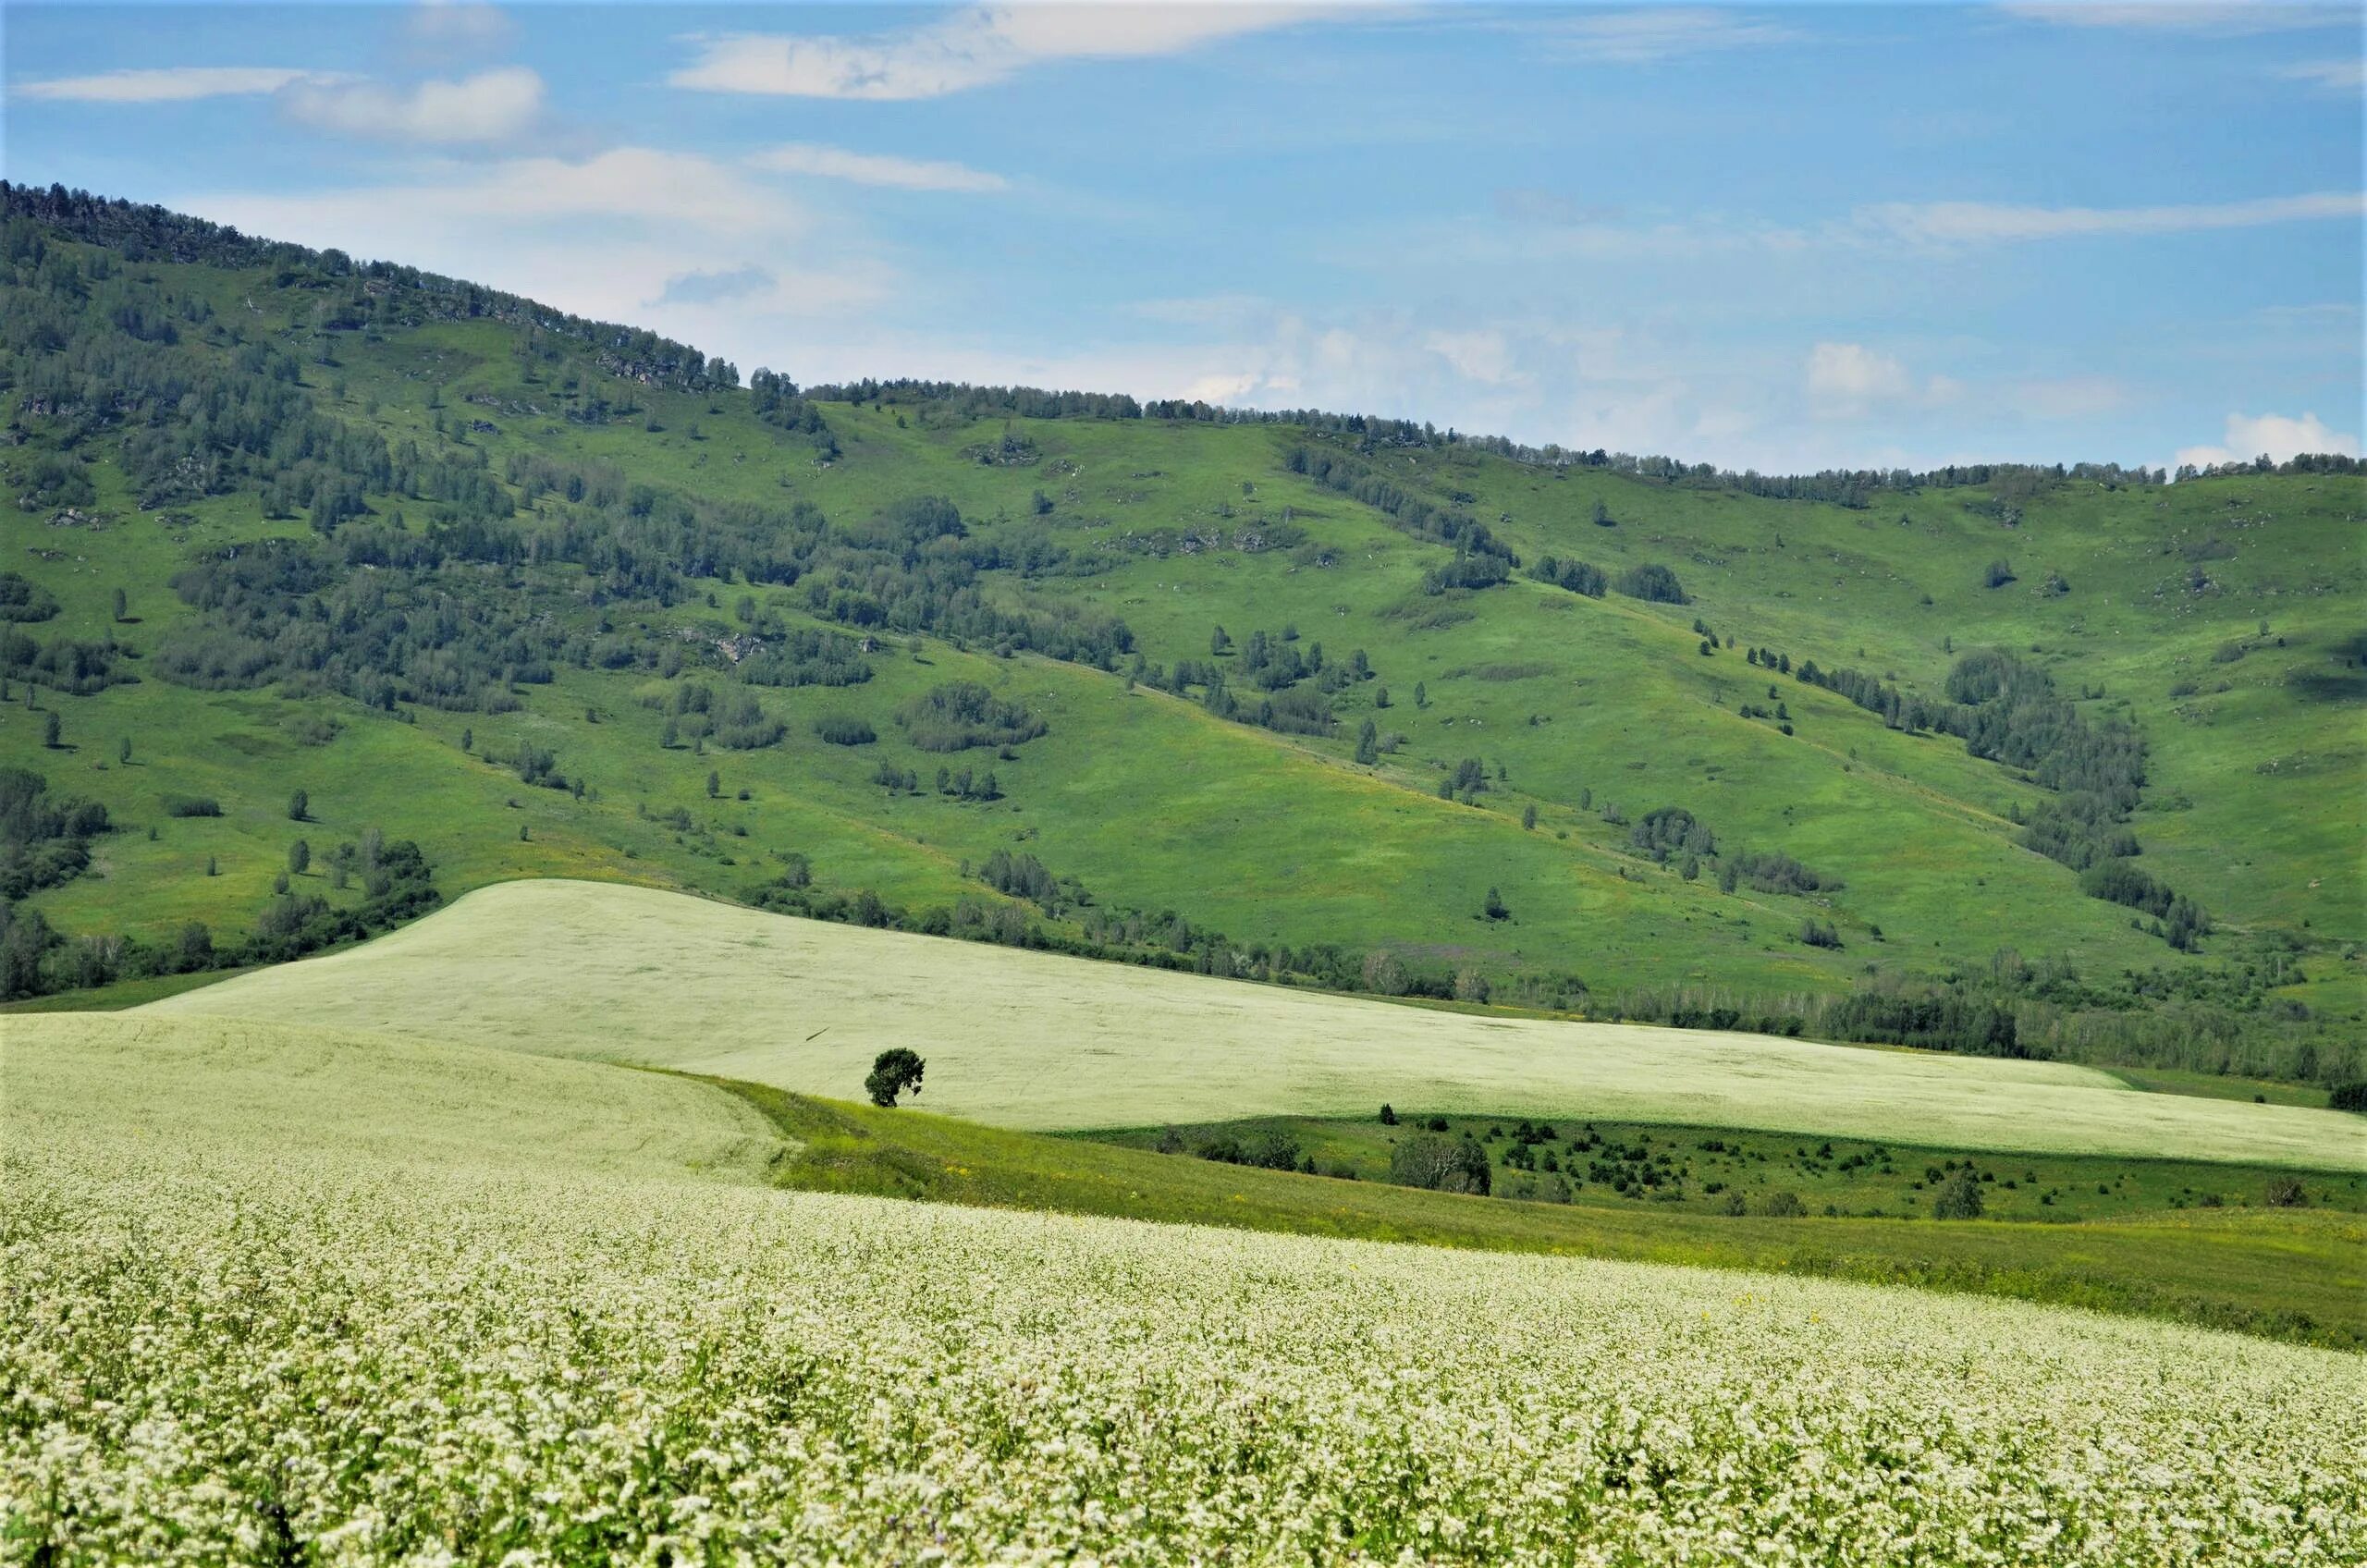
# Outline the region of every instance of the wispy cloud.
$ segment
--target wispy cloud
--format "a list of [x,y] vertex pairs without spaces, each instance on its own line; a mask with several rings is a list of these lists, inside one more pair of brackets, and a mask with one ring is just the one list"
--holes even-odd
[[12,96],[42,101],[125,104],[183,102],[216,97],[270,94],[299,81],[335,80],[325,73],[278,67],[178,67],[151,69],[127,69],[91,75],[20,83],[9,90]]
[[2099,236],[2144,236],[2244,227],[2299,221],[2359,217],[2367,213],[2367,195],[2356,192],[2322,192],[2226,202],[2113,208],[2019,205],[1968,202],[1878,204],[1859,209],[1856,219],[1862,227],[1917,243],[1941,245],[2009,242]]
[[1801,36],[1795,29],[1762,17],[1706,8],[1670,6],[1629,11],[1589,14],[1528,24],[1543,38],[1551,54],[1613,64],[1647,64],[1701,53],[1759,47],[1791,42]]
[[428,144],[495,143],[509,141],[534,128],[542,118],[546,91],[541,77],[529,67],[512,67],[489,70],[457,80],[427,80],[405,89],[368,81],[301,81],[288,84],[280,99],[288,114],[301,123],[336,133]]
[[421,0],[407,12],[403,27],[413,51],[435,56],[484,52],[505,47],[515,38],[516,26],[504,11],[481,0]]
[[1261,31],[1304,19],[1316,12],[1306,6],[1244,4],[1156,5],[1052,4],[974,7],[904,31],[861,36],[738,33],[696,38],[698,59],[668,78],[675,87],[704,91],[861,100],[908,100],[940,96],[999,82],[1035,64],[1065,59],[1143,57],[1180,53],[1213,41]]
[[758,265],[751,264],[732,269],[688,272],[667,279],[656,303],[705,305],[746,299],[774,289],[779,281],[772,273]]
[[1625,215],[1624,209],[1615,205],[1588,203],[1567,194],[1536,188],[1503,188],[1493,192],[1493,203],[1497,215],[1511,222],[1561,227],[1592,225],[1617,221]]
[[922,191],[989,193],[1006,190],[1010,185],[1000,175],[975,169],[955,162],[910,159],[892,155],[869,154],[821,144],[791,143],[758,152],[748,158],[750,165],[772,172],[833,179],[877,187]]
[[2231,36],[2355,25],[2355,13],[2342,7],[2246,3],[2242,0],[2171,0],[2167,3],[2123,3],[2043,0],[2011,0],[1998,8],[2019,18],[2064,26],[2120,29]]
[[898,289],[896,267],[843,221],[829,227],[775,183],[732,161],[630,145],[590,156],[418,157],[401,179],[297,192],[202,191],[174,195],[169,204],[255,233],[415,264],[508,289],[597,319],[630,322],[716,349],[796,347],[817,318],[847,326]]
[[2350,57],[2304,62],[2282,67],[2275,73],[2280,79],[2306,82],[2333,92],[2358,92],[2367,81],[2367,62],[2355,55]]

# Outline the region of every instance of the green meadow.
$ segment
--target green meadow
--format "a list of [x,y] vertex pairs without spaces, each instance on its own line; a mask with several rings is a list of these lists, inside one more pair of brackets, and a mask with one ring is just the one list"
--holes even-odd
[[[1761,1290],[1772,1273],[2022,1299],[2337,1346],[2367,1344],[2359,1177],[2307,1175],[2308,1208],[2262,1208],[2257,1189],[2281,1172],[2226,1165],[1890,1147],[1903,1166],[1962,1158],[2066,1191],[2102,1177],[2115,1194],[2025,1212],[2002,1193],[1991,1216],[1967,1222],[1821,1212],[1827,1193],[1855,1201],[1847,1181],[1789,1169],[1774,1179],[1817,1204],[1799,1218],[1731,1217],[1700,1201],[1631,1203],[1586,1188],[1569,1204],[1417,1190],[1379,1181],[1387,1130],[1303,1119],[1229,1124],[1234,1133],[1284,1126],[1326,1164],[1364,1167],[1355,1176],[1289,1173],[1154,1151],[1155,1133],[1049,1136],[907,1109],[889,1110],[754,1084],[565,1060],[485,1046],[313,1025],[141,1012],[14,1018],[0,1040],[8,1127],[28,1139],[9,1158],[27,1170],[35,1151],[120,1151],[196,1192],[263,1157],[288,1169],[325,1162],[355,1194],[460,1173],[507,1190],[557,1182],[593,1191],[629,1182],[652,1199],[688,1182],[712,1195],[752,1187],[1453,1248],[1741,1270],[1735,1289]],[[1599,1132],[1682,1149],[1706,1173],[1705,1129],[1600,1122]],[[1726,1130],[1716,1139],[1731,1150],[1813,1156],[1816,1144]],[[2176,1207],[2186,1186],[2228,1194],[2226,1207]],[[1450,1125],[1483,1136],[1489,1118],[1454,1118]],[[1834,1139],[1834,1165],[1861,1145]]]
[[1426,1111],[1732,1126],[1963,1148],[2176,1158],[2351,1172],[2367,1170],[2359,1119],[2332,1110],[2136,1091],[2105,1072],[2075,1066],[1846,1047],[1752,1035],[1445,1011],[780,916],[693,898],[608,884],[535,879],[487,888],[386,937],[330,955],[267,969],[150,1004],[128,1016],[264,1020],[658,1066],[831,1096],[852,1093],[877,1053],[898,1045],[919,1050],[930,1064],[926,1108],[1007,1128],[1065,1130],[1204,1122],[1256,1115],[1364,1116],[1384,1102]]

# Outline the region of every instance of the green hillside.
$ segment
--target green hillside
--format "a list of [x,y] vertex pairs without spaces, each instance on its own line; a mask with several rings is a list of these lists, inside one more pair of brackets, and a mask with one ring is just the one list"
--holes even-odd
[[[272,961],[391,926],[472,888],[520,876],[625,880],[834,917],[1348,989],[1488,995],[1544,1010],[2332,1083],[2361,1076],[2361,517],[2367,481],[2306,470],[2162,484],[2016,470],[1778,484],[1450,441],[1378,421],[1220,422],[1207,411],[940,388],[797,389],[466,286],[227,237],[179,219],[11,190],[5,243],[8,401],[0,763],[11,775],[0,987],[18,997],[222,962]],[[1614,585],[1601,597],[1537,580],[1545,558],[1585,562]],[[1666,567],[1685,604],[1616,591],[1644,567]]]

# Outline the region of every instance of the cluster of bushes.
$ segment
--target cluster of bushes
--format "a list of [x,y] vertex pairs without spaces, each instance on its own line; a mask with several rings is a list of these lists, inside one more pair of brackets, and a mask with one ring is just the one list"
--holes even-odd
[[1091,894],[1074,877],[1056,877],[1034,854],[1023,852],[1015,855],[1000,848],[991,853],[976,874],[981,881],[1008,896],[1024,899],[1039,906],[1049,916],[1057,917],[1093,904]]
[[[1244,646],[1243,661],[1233,669],[1267,693],[1247,700],[1236,694],[1227,680],[1227,667],[1217,660],[1179,659],[1171,670],[1136,655],[1127,673],[1138,684],[1186,697],[1197,686],[1203,708],[1220,717],[1283,733],[1329,736],[1338,728],[1331,694],[1375,676],[1362,649],[1355,651],[1345,664],[1325,660],[1318,643],[1303,655],[1294,645],[1296,632],[1288,628],[1278,636],[1256,631]],[[1219,655],[1233,648],[1230,638],[1220,626],[1212,638],[1211,646]]]
[[1613,587],[1623,595],[1646,601],[1683,605],[1691,602],[1673,570],[1661,564],[1643,564],[1630,569],[1614,581]]
[[1649,855],[1658,864],[1666,864],[1673,855],[1704,856],[1716,854],[1716,839],[1707,825],[1681,807],[1662,807],[1650,812],[1629,828],[1630,846]]
[[1601,598],[1608,591],[1608,580],[1600,570],[1582,560],[1560,558],[1548,555],[1539,558],[1530,570],[1530,575],[1536,580],[1582,595]]
[[46,689],[74,695],[92,695],[113,685],[132,683],[136,679],[123,665],[111,633],[102,643],[62,637],[43,643],[10,627],[0,625],[0,678],[17,679]]
[[997,699],[987,688],[976,682],[957,681],[941,684],[899,706],[895,717],[914,747],[930,753],[951,753],[972,748],[1015,746],[1046,734],[1049,727],[1044,719],[1018,704]]
[[1429,1190],[1485,1195],[1490,1192],[1492,1170],[1485,1149],[1466,1133],[1455,1138],[1425,1130],[1402,1133],[1392,1146],[1389,1179],[1392,1183]]
[[1317,1170],[1312,1157],[1303,1156],[1296,1141],[1282,1129],[1268,1129],[1245,1139],[1233,1133],[1220,1133],[1197,1143],[1191,1151],[1198,1158],[1214,1162],[1261,1169],[1313,1174]]
[[877,733],[869,723],[862,718],[844,715],[828,715],[816,719],[814,726],[816,735],[827,743],[848,747],[869,744],[877,741]]
[[[1664,807],[1654,809],[1629,827],[1629,845],[1662,864],[1678,861],[1687,880],[1699,876],[1703,858],[1718,859],[1718,879],[1722,890],[1731,894],[1746,884],[1759,892],[1795,895],[1840,890],[1845,885],[1840,879],[1821,876],[1784,852],[1730,849],[1722,851],[1710,827],[1683,808]],[[1616,807],[1605,806],[1605,820],[1612,820]],[[1831,945],[1804,935],[1814,945]]]
[[1723,889],[1731,892],[1743,883],[1763,893],[1795,895],[1837,891],[1846,885],[1838,878],[1824,876],[1781,851],[1735,851],[1722,863],[1720,877]]
[[0,571],[0,621],[25,623],[49,619],[58,614],[59,603],[43,588],[15,571]]
[[0,900],[14,901],[42,888],[62,885],[81,874],[90,864],[90,839],[113,827],[104,804],[50,795],[46,778],[27,769],[0,766]]

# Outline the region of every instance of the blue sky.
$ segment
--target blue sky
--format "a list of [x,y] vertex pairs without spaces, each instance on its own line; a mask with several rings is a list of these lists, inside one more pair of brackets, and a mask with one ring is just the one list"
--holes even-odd
[[2362,426],[2361,11],[2207,4],[1627,7],[1049,5],[967,7],[442,4],[6,6],[5,172],[162,202],[264,234],[424,265],[665,333],[804,381],[907,374],[1398,414],[1473,431],[1775,470],[1991,459],[2160,462],[2358,447]]

